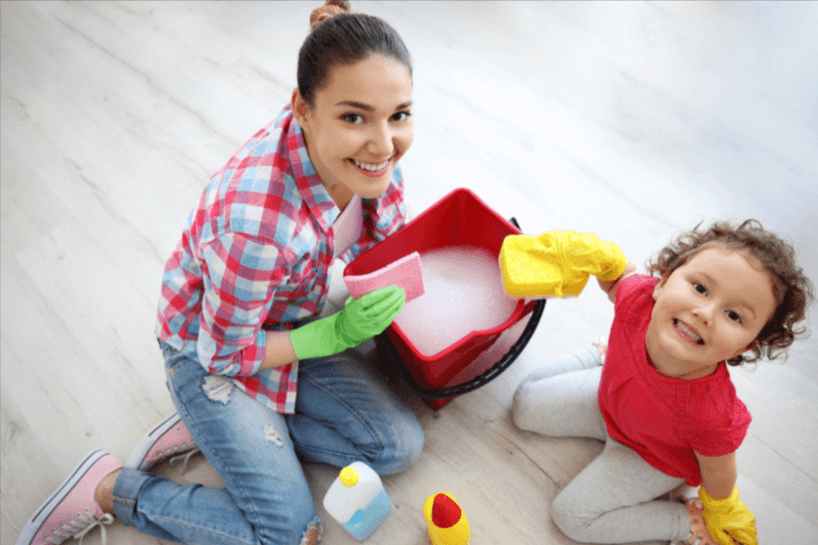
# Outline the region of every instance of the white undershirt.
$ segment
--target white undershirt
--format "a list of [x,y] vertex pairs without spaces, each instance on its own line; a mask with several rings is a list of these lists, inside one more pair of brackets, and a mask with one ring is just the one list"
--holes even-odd
[[334,258],[336,258],[361,239],[363,227],[362,206],[361,197],[355,194],[341,213],[332,226],[334,233]]

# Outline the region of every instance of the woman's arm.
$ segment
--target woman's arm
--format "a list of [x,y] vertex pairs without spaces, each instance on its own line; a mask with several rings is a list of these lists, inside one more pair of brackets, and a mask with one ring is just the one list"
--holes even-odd
[[270,333],[261,328],[269,310],[274,291],[270,288],[286,282],[290,270],[284,253],[268,240],[246,234],[226,233],[202,246],[204,286],[198,345],[200,360],[209,372],[233,376],[252,376],[262,369],[280,367],[296,360],[287,331]]
[[615,302],[616,298],[616,291],[621,280],[627,276],[636,272],[636,265],[632,262],[629,259],[626,266],[622,274],[616,279],[612,281],[602,281],[597,279],[601,289],[607,293],[611,302]]
[[266,331],[265,357],[258,370],[272,369],[292,363],[298,359],[290,339],[290,331]]
[[696,452],[695,454],[698,461],[702,480],[702,485],[710,496],[715,499],[723,499],[730,496],[735,486],[737,477],[737,470],[735,452],[723,456],[715,457],[705,457]]

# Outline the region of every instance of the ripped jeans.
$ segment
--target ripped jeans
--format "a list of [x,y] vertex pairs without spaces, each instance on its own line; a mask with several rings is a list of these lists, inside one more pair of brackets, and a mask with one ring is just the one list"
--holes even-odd
[[355,351],[299,362],[296,414],[286,415],[273,411],[242,392],[227,378],[210,374],[198,363],[163,343],[169,387],[175,406],[195,441],[225,483],[227,488],[210,488],[195,484],[183,485],[133,469],[123,469],[114,487],[114,505],[117,519],[146,533],[166,540],[194,544],[232,545],[236,544],[293,545],[301,543],[307,531],[319,522],[301,462],[318,462],[343,467],[359,459],[383,475],[399,472],[418,460],[423,444],[423,431],[411,408],[355,358]]

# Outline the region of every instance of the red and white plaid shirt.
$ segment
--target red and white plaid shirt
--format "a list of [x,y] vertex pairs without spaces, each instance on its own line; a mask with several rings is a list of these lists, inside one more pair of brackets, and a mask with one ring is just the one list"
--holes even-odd
[[[246,393],[280,413],[294,413],[297,383],[298,362],[278,368],[258,371],[266,352],[266,329],[283,329],[290,323],[320,314],[329,288],[329,270],[333,260],[334,242],[333,225],[340,213],[311,164],[301,129],[287,105],[275,120],[256,133],[211,179],[188,220],[181,238],[165,267],[158,312],[157,337],[203,365],[210,372],[228,376]],[[388,190],[378,199],[363,199],[363,237],[340,257],[347,262],[399,229],[406,221],[402,173],[396,166]]]

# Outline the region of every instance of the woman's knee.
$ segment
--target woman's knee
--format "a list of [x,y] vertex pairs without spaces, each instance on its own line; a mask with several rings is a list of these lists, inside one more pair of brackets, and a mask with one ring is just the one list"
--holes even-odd
[[394,428],[395,432],[377,448],[364,453],[370,466],[378,473],[382,475],[388,475],[401,472],[417,462],[420,458],[425,440],[423,429],[415,416],[411,414],[405,416],[402,423]]
[[419,461],[425,441],[425,434],[418,420],[412,415],[411,421],[407,426],[407,432],[402,439],[402,447],[399,459],[402,468],[407,468]]

